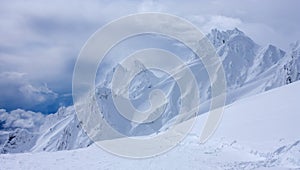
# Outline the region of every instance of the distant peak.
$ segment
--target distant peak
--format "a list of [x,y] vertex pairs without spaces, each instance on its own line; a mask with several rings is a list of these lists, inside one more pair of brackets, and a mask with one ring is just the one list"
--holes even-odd
[[237,28],[235,28],[231,30],[220,30],[216,28],[212,29],[210,34],[221,34],[229,36],[234,35],[245,35],[244,32],[243,32]]
[[281,49],[271,44],[268,44],[264,49],[263,51],[265,52],[270,51],[276,52],[275,51],[278,53],[285,54],[285,52]]
[[265,50],[281,50],[279,48],[271,44],[268,44],[265,48]]
[[278,48],[274,46],[275,45],[269,44],[268,43],[267,48]]
[[244,32],[243,32],[237,28],[232,29],[234,30],[229,30],[225,31],[232,35],[245,35]]
[[230,38],[238,36],[245,36],[244,32],[243,32],[237,28],[235,28],[231,30],[222,31],[218,29],[214,28],[216,29],[212,29],[210,33],[207,36],[209,40],[213,43],[215,47],[219,47],[220,46],[229,40]]

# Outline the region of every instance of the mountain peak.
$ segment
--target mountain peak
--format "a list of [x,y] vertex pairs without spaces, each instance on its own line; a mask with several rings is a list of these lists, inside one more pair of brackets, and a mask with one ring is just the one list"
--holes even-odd
[[227,30],[226,32],[232,36],[233,35],[245,35],[244,32],[243,32],[237,28],[232,29],[234,30]]
[[231,30],[222,31],[215,28],[216,29],[212,29],[210,33],[207,36],[208,38],[212,43],[215,47],[218,47],[224,44],[225,44],[226,41],[233,37],[238,36],[245,36],[244,32],[243,32],[237,28],[235,28]]
[[216,28],[212,29],[210,34],[216,35],[220,34],[227,35],[229,37],[235,35],[245,35],[244,32],[243,32],[237,28],[235,28],[231,30],[220,30]]
[[272,53],[277,53],[276,54],[277,57],[278,55],[282,57],[278,58],[278,59],[282,58],[285,54],[285,53],[286,52],[281,49],[271,44],[268,44],[264,49],[263,47],[262,53],[269,53],[267,52],[271,53],[270,52],[273,54],[268,54],[271,56],[275,55]]

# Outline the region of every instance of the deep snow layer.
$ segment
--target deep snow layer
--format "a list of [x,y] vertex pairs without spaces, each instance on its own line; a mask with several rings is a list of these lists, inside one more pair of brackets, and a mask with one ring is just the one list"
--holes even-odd
[[0,170],[13,169],[300,169],[300,134],[298,131],[300,128],[300,113],[299,115],[300,106],[298,102],[300,98],[299,92],[300,88],[300,82],[296,82],[286,86],[238,101],[226,107],[221,123],[217,130],[210,140],[204,144],[199,143],[200,132],[207,115],[207,113],[198,117],[198,120],[186,139],[173,149],[165,154],[152,158],[139,160],[122,158],[106,152],[94,145],[85,148],[69,151],[29,153],[15,154],[4,154],[0,155]]

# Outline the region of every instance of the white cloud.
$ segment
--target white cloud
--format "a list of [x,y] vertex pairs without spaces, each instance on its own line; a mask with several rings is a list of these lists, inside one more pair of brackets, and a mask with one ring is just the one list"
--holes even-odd
[[2,72],[4,73],[0,73],[0,88],[1,92],[0,101],[0,108],[5,108],[9,109],[18,108],[32,109],[35,107],[43,104],[44,106],[42,107],[47,107],[47,105],[52,104],[57,97],[58,95],[52,91],[45,85],[34,85],[27,79],[26,74],[22,73],[14,72]]
[[14,129],[19,128],[26,129],[30,131],[37,131],[39,127],[44,121],[45,115],[42,114],[38,112],[25,111],[20,109],[14,110],[10,112],[6,112],[5,110],[1,109],[0,112],[0,121],[2,125],[2,128],[7,128]]
[[242,21],[240,19],[236,18],[229,17],[217,15],[218,16],[211,16],[207,24],[205,24],[204,29],[208,29],[211,30],[213,28],[217,28],[223,30],[234,29],[236,27],[240,27],[242,25]]
[[[21,98],[25,99],[24,93],[33,97],[36,93],[34,89],[38,89],[42,86],[33,85],[43,82],[47,83],[52,90],[70,93],[71,89],[72,71],[75,60],[81,48],[87,39],[100,27],[114,19],[130,14],[140,12],[162,12],[174,14],[188,19],[206,33],[212,28],[227,29],[238,27],[261,45],[271,43],[280,47],[286,50],[290,43],[300,38],[300,24],[296,21],[300,21],[300,16],[298,12],[300,1],[286,0],[287,1],[273,0],[258,1],[214,0],[192,1],[184,2],[177,0],[155,0],[133,1],[124,0],[108,1],[84,1],[76,0],[68,3],[59,0],[45,1],[28,0],[26,1],[0,1],[0,73],[7,72],[16,72],[27,73],[26,78],[27,83],[33,86],[22,86],[24,90],[13,91],[0,89],[1,94],[6,94],[8,99],[0,99],[2,104],[5,100],[10,101],[20,93],[22,94]],[[20,85],[19,81],[24,84],[21,79],[10,83],[11,88]],[[39,102],[49,100],[40,95],[35,101]],[[0,81],[0,85],[4,86],[6,79]],[[31,106],[32,97],[28,97],[28,102]]]
[[197,26],[198,26],[200,30],[207,34],[208,33],[212,30],[211,29],[217,28],[221,30],[225,30],[237,28],[241,27],[244,23],[238,18],[229,17],[225,16],[217,15],[197,15],[193,16],[189,16],[188,19]]
[[137,8],[137,12],[160,12],[164,10],[164,6],[160,3],[158,1],[152,0],[145,0],[140,4],[139,4]]

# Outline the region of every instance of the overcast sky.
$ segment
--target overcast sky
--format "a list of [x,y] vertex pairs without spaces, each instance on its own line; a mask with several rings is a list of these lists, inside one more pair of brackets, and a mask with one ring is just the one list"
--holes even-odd
[[68,2],[59,0],[43,1],[28,0],[24,1],[12,1],[0,1],[0,100],[0,107],[10,110],[18,107],[46,112],[54,111],[59,104],[63,105],[70,102],[71,82],[73,67],[77,56],[85,41],[100,27],[112,20],[125,15],[140,12],[164,12],[174,14],[183,17],[198,26],[204,33],[208,33],[211,28],[230,29],[237,27],[244,32],[260,45],[273,44],[287,51],[289,44],[300,39],[300,17],[299,13],[300,1],[296,0],[250,0],[246,1],[230,0],[183,1],[177,0],[149,1],[125,1],[115,0],[91,1],[73,0]]

